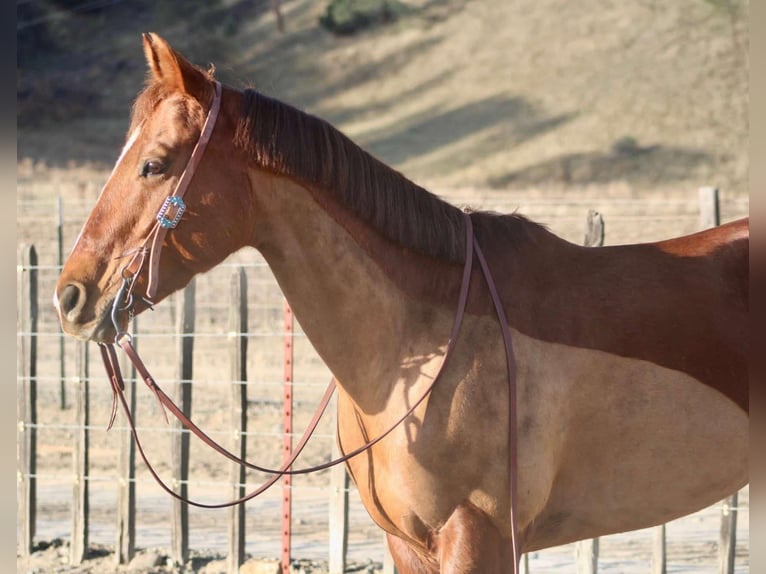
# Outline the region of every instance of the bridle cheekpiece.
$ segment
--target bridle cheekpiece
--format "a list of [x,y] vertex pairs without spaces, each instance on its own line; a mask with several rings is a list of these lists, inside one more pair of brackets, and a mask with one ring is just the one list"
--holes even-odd
[[113,303],[111,316],[117,335],[115,342],[120,346],[120,338],[129,334],[119,329],[119,314],[126,311],[131,315],[134,301],[132,293],[137,278],[143,270],[148,257],[148,271],[146,292],[142,299],[151,306],[158,287],[159,262],[165,236],[168,231],[177,227],[187,208],[183,198],[190,184],[212,135],[220,109],[222,89],[220,82],[214,81],[215,94],[201,131],[200,136],[192,152],[172,194],[165,198],[156,216],[156,220],[150,231],[138,247],[129,252],[133,256],[121,270],[122,284]]

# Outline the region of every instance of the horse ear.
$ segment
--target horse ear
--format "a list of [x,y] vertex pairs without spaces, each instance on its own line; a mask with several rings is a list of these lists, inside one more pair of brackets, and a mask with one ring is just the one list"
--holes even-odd
[[180,54],[173,49],[165,40],[155,33],[143,33],[143,47],[149,70],[154,81],[164,83],[178,90],[199,98],[207,92],[206,88],[210,80],[204,72],[189,62]]

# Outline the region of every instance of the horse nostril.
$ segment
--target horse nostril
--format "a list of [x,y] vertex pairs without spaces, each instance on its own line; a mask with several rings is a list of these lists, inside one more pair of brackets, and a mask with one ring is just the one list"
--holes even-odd
[[66,285],[59,295],[59,303],[62,314],[67,316],[68,320],[74,320],[77,316],[84,305],[85,301],[85,290],[83,286],[79,284],[73,284],[71,283]]

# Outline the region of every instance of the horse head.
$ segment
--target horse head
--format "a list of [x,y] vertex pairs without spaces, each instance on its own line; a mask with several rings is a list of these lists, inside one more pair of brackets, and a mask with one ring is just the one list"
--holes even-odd
[[211,74],[192,65],[156,34],[144,34],[143,41],[149,72],[147,85],[135,101],[126,143],[60,274],[54,296],[54,302],[64,331],[81,339],[108,342],[126,328],[130,315],[139,313],[187,284],[195,274],[209,269],[248,242],[243,226],[232,223],[251,211],[244,171],[224,168],[232,154],[231,138],[238,113],[235,102],[229,100],[229,110],[222,102],[221,88]]

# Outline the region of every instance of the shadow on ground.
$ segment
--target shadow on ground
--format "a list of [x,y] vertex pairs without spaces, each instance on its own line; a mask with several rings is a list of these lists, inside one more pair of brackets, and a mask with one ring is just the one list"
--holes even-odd
[[618,140],[610,151],[566,154],[510,173],[490,181],[491,186],[501,188],[512,186],[525,186],[549,183],[572,184],[603,184],[618,181],[624,181],[634,185],[653,185],[685,180],[694,170],[702,167],[713,160],[712,156],[703,150],[656,145],[644,147]]

